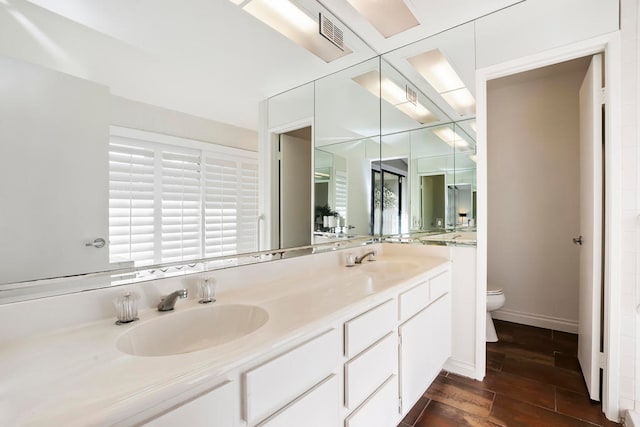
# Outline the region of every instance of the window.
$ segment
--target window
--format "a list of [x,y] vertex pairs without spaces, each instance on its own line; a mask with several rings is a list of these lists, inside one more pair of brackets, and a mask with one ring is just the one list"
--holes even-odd
[[257,251],[258,182],[257,153],[163,135],[112,126],[109,150],[109,233],[111,262],[133,261],[136,266]]

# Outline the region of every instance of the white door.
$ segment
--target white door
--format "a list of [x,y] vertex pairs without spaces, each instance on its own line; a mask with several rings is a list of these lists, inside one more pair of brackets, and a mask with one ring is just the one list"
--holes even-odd
[[602,251],[603,192],[602,185],[602,150],[602,59],[602,55],[595,55],[592,59],[591,63],[579,92],[580,102],[580,239],[575,243],[581,244],[580,253],[579,329],[578,346],[578,359],[592,400],[600,400],[600,387],[599,362],[601,327]]
[[311,164],[312,154],[311,140],[296,137],[284,134],[280,134],[280,248],[286,248],[310,245],[312,234],[312,162]]

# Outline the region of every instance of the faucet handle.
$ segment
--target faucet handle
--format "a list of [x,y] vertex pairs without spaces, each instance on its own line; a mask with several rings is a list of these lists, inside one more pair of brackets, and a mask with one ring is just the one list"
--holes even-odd
[[215,289],[215,280],[211,278],[205,278],[200,284],[201,298],[199,301],[200,304],[206,304],[211,303],[216,301],[214,297]]

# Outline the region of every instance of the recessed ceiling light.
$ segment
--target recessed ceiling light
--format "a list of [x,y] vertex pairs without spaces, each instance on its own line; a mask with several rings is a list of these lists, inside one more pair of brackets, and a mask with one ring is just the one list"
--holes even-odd
[[[288,0],[250,0],[241,7],[247,12],[283,35],[327,62],[330,62],[353,52],[347,47],[340,48],[320,34],[318,21],[314,19],[304,11]],[[239,5],[238,0],[230,0]]]
[[403,0],[348,0],[349,3],[362,15],[386,38],[390,37],[414,27],[420,24],[416,18]]
[[475,114],[475,99],[469,90],[465,87],[464,83],[455,70],[439,49],[435,49],[406,59],[414,68],[442,97],[458,114],[462,116]]
[[449,127],[445,126],[433,130],[433,133],[449,145],[455,148],[465,149],[469,147],[469,143],[456,132]]
[[377,70],[373,70],[353,78],[354,81],[366,89],[376,97],[380,97],[387,102],[414,120],[422,124],[438,121],[438,117],[431,112],[418,101],[413,102],[408,99],[407,89],[404,90],[390,79],[381,75]]

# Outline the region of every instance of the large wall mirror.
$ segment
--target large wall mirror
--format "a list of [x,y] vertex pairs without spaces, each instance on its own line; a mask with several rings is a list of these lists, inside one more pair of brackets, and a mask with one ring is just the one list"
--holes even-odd
[[[40,279],[60,278],[54,286],[64,292],[140,280],[138,269],[153,265],[153,271],[167,273],[166,264],[183,273],[216,265],[216,257],[325,243],[362,236],[374,236],[472,226],[475,218],[474,111],[472,103],[474,51],[472,24],[463,25],[380,56],[345,27],[346,53],[326,62],[280,36],[230,1],[159,5],[147,0],[134,8],[122,1],[103,5],[84,1],[16,0],[0,4],[0,139],[0,195],[4,204],[0,214],[1,289],[30,289]],[[464,85],[442,89],[425,76],[422,63],[445,59]],[[299,1],[310,16],[333,15],[313,0]],[[113,271],[119,272],[72,285],[63,277]],[[239,32],[219,37],[212,22],[232,22]],[[306,180],[285,179],[285,189],[277,179],[289,173],[306,175]],[[212,259],[211,264],[190,268],[192,259]],[[288,162],[298,169],[284,170],[276,162]],[[291,211],[287,198],[303,202]],[[451,99],[468,103],[459,110]],[[141,278],[157,278],[150,272]]]
[[[252,252],[267,248],[257,237],[262,213],[258,195],[261,184],[258,166],[260,103],[268,97],[376,56],[353,32],[343,29],[344,51],[332,58],[320,58],[286,39],[231,1],[204,2],[193,0],[168,5],[146,0],[137,3],[88,1],[14,0],[0,3],[0,195],[3,204],[0,213],[0,284],[6,285],[42,279],[147,266]],[[316,1],[302,0],[297,4],[309,17],[334,17]],[[298,246],[293,239],[277,247]],[[237,31],[219,31],[222,25]],[[319,43],[331,47],[327,39]]]

